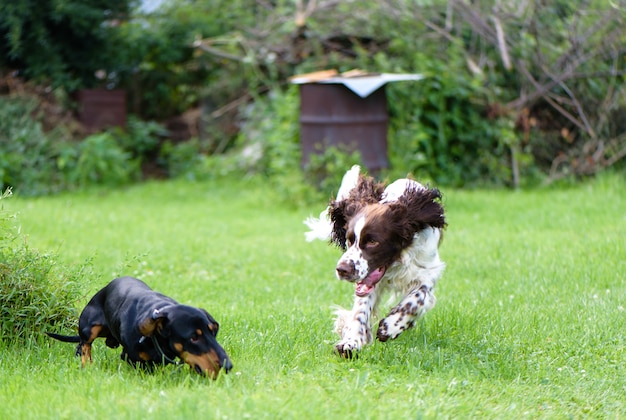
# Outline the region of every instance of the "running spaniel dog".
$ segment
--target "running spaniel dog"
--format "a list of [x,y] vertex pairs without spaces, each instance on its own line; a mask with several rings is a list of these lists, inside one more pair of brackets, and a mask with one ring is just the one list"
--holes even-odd
[[356,284],[353,310],[339,309],[336,313],[335,330],[341,337],[335,348],[341,356],[350,358],[365,345],[372,342],[372,318],[385,291],[391,291],[404,297],[379,323],[376,336],[382,342],[398,337],[402,332],[414,326],[417,320],[435,305],[436,301],[433,290],[445,267],[439,256],[438,249],[446,223],[439,190],[426,187],[411,179],[400,179],[386,187],[372,178],[361,174],[359,166],[355,165],[345,174],[337,196],[321,214],[319,218],[309,218],[305,222],[311,230],[306,233],[307,240],[322,239],[329,240],[345,251],[336,264],[336,278]]

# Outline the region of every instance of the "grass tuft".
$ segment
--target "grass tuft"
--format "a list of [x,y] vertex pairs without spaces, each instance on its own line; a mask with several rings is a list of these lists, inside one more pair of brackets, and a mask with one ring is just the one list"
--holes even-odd
[[[39,340],[43,331],[50,331],[56,328],[68,328],[77,324],[75,306],[80,296],[80,286],[76,279],[82,277],[84,268],[66,270],[55,264],[53,256],[32,250],[25,242],[21,241],[14,224],[15,217],[2,208],[0,210],[0,303],[0,340],[7,342],[16,342],[20,345],[29,340]],[[0,198],[3,201],[11,195],[8,189]]]

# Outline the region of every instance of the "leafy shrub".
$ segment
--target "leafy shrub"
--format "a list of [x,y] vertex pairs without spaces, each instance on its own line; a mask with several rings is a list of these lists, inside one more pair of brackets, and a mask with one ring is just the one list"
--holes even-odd
[[327,195],[332,196],[336,195],[338,187],[341,183],[343,176],[347,170],[356,164],[360,164],[365,169],[359,152],[350,152],[339,146],[331,146],[310,155],[308,163],[304,169],[305,178],[309,184],[316,187]]
[[141,163],[157,159],[160,142],[165,130],[161,125],[154,122],[145,122],[133,117],[129,118],[127,130],[115,129],[89,136],[81,142],[67,141],[57,135],[44,132],[37,112],[39,100],[30,96],[2,96],[0,100],[0,188],[11,187],[22,195],[39,195],[53,193],[66,189],[81,188],[94,185],[121,186],[139,179],[141,174]]
[[139,121],[133,118],[129,119],[128,131],[114,130],[89,136],[81,142],[72,142],[63,140],[44,132],[37,113],[38,102],[36,98],[27,96],[7,96],[0,99],[0,188],[11,187],[23,195],[39,195],[57,192],[63,189],[97,185],[120,186],[136,180],[140,177],[140,163],[152,153],[156,156],[156,149],[164,129],[156,123]]
[[393,86],[389,88],[391,118],[389,147],[392,167],[413,173],[419,179],[429,178],[442,185],[463,186],[485,183],[500,185],[509,183],[512,179],[511,148],[518,142],[510,120],[502,118],[498,121],[487,119],[488,99],[489,93],[485,90],[481,79],[468,73],[463,62],[455,63],[453,54],[447,62],[428,59],[417,52],[413,58],[419,65],[426,78],[409,89]]
[[[43,255],[30,249],[24,243],[20,243],[13,224],[14,216],[7,214],[3,207],[0,207],[0,301],[0,340],[7,342],[24,341],[32,337],[37,337],[46,331],[50,331],[54,328],[68,330],[76,327],[77,315],[75,306],[80,296],[79,292],[80,280],[84,276],[87,265],[74,269],[65,269],[56,265],[51,255]],[[7,198],[10,194],[9,190],[0,196],[0,201]]]
[[176,144],[168,141],[164,143],[160,150],[159,159],[161,163],[166,169],[168,176],[172,178],[187,177],[188,179],[195,180],[206,178],[204,171],[206,156],[200,141],[196,139]]
[[0,254],[0,298],[3,302],[0,315],[2,340],[9,341],[26,338],[47,331],[51,331],[53,327],[63,330],[75,329],[77,318],[75,306],[80,296],[79,280],[83,277],[79,272],[65,272],[56,266],[50,255],[42,255],[26,247],[15,250],[3,250]]
[[109,131],[91,135],[84,139],[76,148],[69,148],[61,151],[58,162],[60,168],[65,173],[67,182],[73,186],[84,187],[92,185],[122,186],[140,178],[140,168],[138,160],[132,158],[131,154],[118,145],[114,136]]
[[154,121],[144,121],[133,115],[129,116],[125,130],[118,128],[112,129],[111,134],[115,137],[117,145],[130,154],[132,158],[137,160],[142,163],[157,156],[160,143],[162,138],[166,137],[168,133],[164,126]]
[[7,96],[0,99],[0,190],[10,186],[26,195],[44,194],[57,190],[61,182],[57,173],[53,158],[55,153],[53,144],[44,132],[36,114],[37,104],[36,99],[29,97],[17,97]]
[[259,148],[258,159],[249,162],[249,170],[260,173],[270,177],[283,175],[291,172],[299,167],[301,159],[301,150],[299,142],[299,129],[298,125],[299,109],[299,93],[297,87],[289,86],[286,90],[275,89],[268,94],[259,98],[246,110],[245,121],[239,134],[238,141],[239,146],[249,146]]

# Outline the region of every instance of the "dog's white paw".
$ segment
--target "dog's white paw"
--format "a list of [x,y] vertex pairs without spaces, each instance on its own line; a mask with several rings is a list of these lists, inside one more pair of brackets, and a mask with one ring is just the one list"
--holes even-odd
[[337,343],[335,347],[336,350],[339,355],[345,358],[350,359],[357,356],[357,352],[362,349],[362,343],[356,340],[349,340],[344,339]]
[[414,324],[414,320],[407,320],[404,322],[400,322],[404,320],[396,314],[394,314],[380,321],[379,326],[377,332],[377,339],[382,342],[385,342],[390,339],[394,339],[398,337],[401,333],[407,329],[412,328]]

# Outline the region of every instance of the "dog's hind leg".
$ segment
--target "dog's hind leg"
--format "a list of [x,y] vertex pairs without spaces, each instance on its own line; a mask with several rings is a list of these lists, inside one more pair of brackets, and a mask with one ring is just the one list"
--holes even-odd
[[106,337],[108,334],[108,329],[102,325],[95,325],[88,327],[84,328],[80,331],[80,335],[83,340],[79,345],[76,352],[81,354],[81,366],[84,367],[87,360],[91,363],[93,362],[92,355],[92,344],[95,339],[99,337]]
[[388,315],[380,321],[377,333],[378,340],[384,342],[390,339],[394,339],[399,336],[402,332],[413,327],[416,321],[429,310],[433,308],[436,302],[432,287],[423,284],[422,286],[411,291],[398,305],[391,309]]

